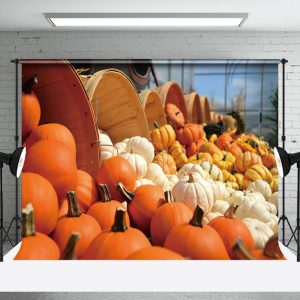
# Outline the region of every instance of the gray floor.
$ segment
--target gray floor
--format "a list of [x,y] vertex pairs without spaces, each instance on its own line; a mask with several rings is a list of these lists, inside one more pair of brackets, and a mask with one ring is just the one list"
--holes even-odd
[[261,300],[259,299],[268,300],[296,300],[300,299],[300,293],[245,293],[241,292],[235,293],[230,293],[226,292],[222,293],[158,293],[151,292],[147,293],[118,293],[114,292],[106,293],[97,293],[90,292],[86,293],[0,293],[0,299],[11,300],[21,300],[25,299],[42,300],[81,300],[81,299],[88,300],[108,299],[111,300],[121,299],[128,300],[146,300],[150,299],[161,300],[171,300],[175,299],[186,300],[192,300],[196,299],[207,300]]

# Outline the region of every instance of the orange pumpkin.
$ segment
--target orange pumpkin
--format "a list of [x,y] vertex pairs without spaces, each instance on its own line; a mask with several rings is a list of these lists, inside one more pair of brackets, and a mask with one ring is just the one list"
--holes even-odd
[[80,235],[80,239],[76,247],[75,252],[76,257],[80,257],[85,251],[88,247],[92,241],[101,231],[101,229],[98,223],[94,218],[89,215],[81,213],[78,204],[77,198],[75,192],[68,192],[67,196],[68,202],[68,211],[67,215],[60,217],[57,222],[56,226],[52,234],[53,239],[54,239],[62,252],[65,248],[68,240],[70,236],[73,232],[78,232]]
[[244,141],[240,140],[239,140],[236,142],[239,147],[241,148],[243,152],[248,152],[257,153],[257,144],[250,144]]
[[206,152],[210,154],[212,157],[215,153],[216,154],[222,155],[222,151],[214,144],[209,142],[204,142],[200,147],[200,152]]
[[169,175],[178,173],[177,172],[177,169],[176,164],[172,156],[165,152],[161,152],[157,154],[154,159],[154,162],[161,166],[161,167],[165,174],[169,174]]
[[103,162],[98,170],[97,175],[97,184],[106,184],[110,192],[112,199],[122,202],[126,200],[122,194],[117,187],[119,183],[122,183],[126,189],[130,192],[134,191],[135,185],[135,171],[127,160],[121,157],[111,157]]
[[221,237],[223,241],[227,251],[231,259],[237,259],[236,254],[231,250],[238,238],[242,240],[245,245],[251,250],[255,249],[254,248],[254,242],[251,233],[243,221],[234,217],[234,213],[237,207],[238,206],[230,206],[223,216],[216,217],[207,224],[214,228],[218,233]]
[[183,114],[181,111],[175,104],[171,103],[167,103],[165,106],[165,110],[167,121],[174,129],[177,129],[184,126],[185,122],[185,119]]
[[148,236],[150,232],[150,223],[152,218],[158,207],[159,207],[166,202],[164,192],[160,187],[152,185],[143,185],[139,187],[132,193],[128,192],[124,187],[124,186],[120,184],[119,187],[129,203],[128,206],[128,212],[133,225],[139,229],[143,232]]
[[251,166],[256,165],[262,164],[262,160],[261,160],[260,156],[254,153],[247,151],[239,156],[236,160],[234,164],[235,171],[241,173],[245,173]]
[[184,258],[180,255],[172,251],[162,247],[154,246],[150,246],[152,247],[145,248],[138,251],[130,255],[125,259],[129,260],[184,260]]
[[201,139],[204,137],[204,133],[203,126],[198,124],[197,124],[190,123],[186,124],[176,132],[176,137],[179,142],[183,145],[188,145]]
[[54,140],[59,141],[65,144],[71,148],[75,156],[76,156],[76,144],[73,136],[69,129],[64,126],[60,124],[54,123],[49,123],[51,124],[46,124],[40,125],[34,129],[32,131],[28,137],[25,142],[27,149],[28,149],[34,144],[42,140]]
[[201,146],[204,142],[204,140],[199,140],[195,142],[194,142],[187,146],[186,147],[186,151],[187,157],[191,157],[192,156],[198,152],[199,152]]
[[237,158],[243,153],[243,152],[236,142],[232,142],[230,143],[225,145],[225,149],[226,151],[231,153],[232,154]]
[[60,256],[60,252],[59,248],[55,242],[45,234],[36,231],[34,223],[34,213],[32,205],[28,203],[27,207],[22,209],[22,243],[20,248],[14,260],[58,260]]
[[139,230],[131,227],[127,227],[125,220],[125,210],[119,207],[116,211],[114,223],[110,230],[106,230],[99,234],[92,242],[88,248],[82,256],[81,259],[92,260],[119,260],[127,258],[130,255],[141,249],[150,247],[151,245],[145,235]]
[[151,221],[150,228],[152,242],[154,245],[163,246],[165,242],[167,236],[172,228],[178,225],[188,223],[192,216],[192,212],[187,206],[182,203],[178,202],[174,202],[171,192],[166,192],[165,196],[167,203],[159,207],[154,214]]
[[202,225],[203,211],[198,205],[195,210],[192,218],[189,223],[179,225],[173,228],[168,235],[165,242],[164,247],[178,253],[184,257],[187,257],[191,259],[218,260],[229,260],[229,257],[223,242],[221,238],[215,229],[208,225]]
[[225,133],[222,134],[217,138],[216,143],[217,147],[221,150],[226,150],[226,145],[230,144],[232,142],[232,138],[230,134],[225,132]]
[[70,190],[74,190],[77,182],[77,171],[76,158],[74,154],[68,146],[61,142],[53,140],[43,140],[36,143],[28,150],[26,157],[24,168],[24,172],[31,172],[40,174],[51,182],[56,191],[58,198],[63,197]]
[[262,162],[267,168],[271,169],[275,167],[276,167],[276,163],[274,154],[269,153],[262,156]]
[[22,208],[25,208],[30,202],[34,209],[35,225],[36,229],[40,232],[46,234],[50,234],[54,228],[56,224],[58,216],[58,201],[56,193],[52,185],[48,180],[41,176],[37,174],[33,173],[23,173],[22,178]]
[[[100,184],[99,187],[100,197],[100,201],[99,201],[95,203],[88,209],[87,214],[92,216],[99,224],[102,230],[110,229],[114,222],[114,220],[116,209],[122,205],[119,201],[113,200],[111,198],[110,193],[108,187],[104,184]],[[125,215],[126,225],[130,227],[130,223],[128,214],[126,211]]]
[[39,102],[37,97],[33,91],[32,90],[34,86],[37,82],[37,76],[35,75],[22,85],[22,136],[23,142],[25,139],[30,133],[33,129],[37,127],[40,121],[41,114],[41,110]]
[[243,260],[286,260],[286,259],[283,255],[280,249],[278,241],[278,235],[276,234],[272,236],[266,244],[264,249],[263,250],[259,249],[249,250],[245,244],[241,241],[243,240],[238,239],[232,249],[232,250],[238,258],[238,259]]

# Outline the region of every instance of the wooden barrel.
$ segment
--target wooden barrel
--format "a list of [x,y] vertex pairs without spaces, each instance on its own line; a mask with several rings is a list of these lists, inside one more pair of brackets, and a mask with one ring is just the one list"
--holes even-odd
[[188,116],[188,122],[198,124],[203,123],[201,112],[200,98],[198,94],[196,92],[192,92],[192,93],[185,95],[184,95],[186,103],[187,112]]
[[207,124],[211,122],[210,106],[209,103],[207,96],[200,96],[200,103],[202,123],[206,123]]
[[159,126],[162,126],[167,123],[165,115],[160,96],[159,95],[156,91],[147,89],[149,90],[144,90],[139,94],[140,96],[141,101],[147,120],[149,130],[151,130],[155,128],[154,126],[154,122],[157,122]]
[[210,112],[211,119],[211,123],[217,123],[223,120],[223,115],[215,112]]
[[100,150],[99,145],[95,143],[98,139],[98,134],[95,116],[87,95],[79,77],[73,67],[65,61],[59,60],[38,62],[26,61],[22,61],[22,76],[23,82],[35,74],[37,74],[38,82],[34,89],[40,103],[41,109],[41,117],[40,124],[53,123],[58,123],[67,127],[72,133],[76,142],[77,158],[77,163],[78,169],[83,170],[95,177],[98,169],[100,156]]
[[131,81],[126,74],[116,69],[104,69],[106,70],[99,71],[92,75],[85,85],[86,90],[92,104],[96,116],[98,127],[106,132],[110,137],[113,143],[116,143],[132,136],[140,136],[149,138],[149,132],[146,117],[144,112],[136,89]]
[[156,89],[160,96],[163,104],[164,108],[166,104],[171,103],[175,104],[181,111],[182,112],[185,119],[186,120],[188,120],[188,118],[185,100],[184,95],[180,86],[176,81],[170,81],[165,83],[161,86]]

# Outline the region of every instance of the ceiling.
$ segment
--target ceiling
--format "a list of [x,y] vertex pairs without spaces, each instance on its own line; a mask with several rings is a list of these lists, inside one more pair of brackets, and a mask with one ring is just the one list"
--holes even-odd
[[[173,12],[216,13],[248,13],[249,16],[242,28],[236,28],[230,29],[236,31],[300,31],[300,0],[198,0],[150,0],[146,1],[140,0],[111,0],[107,1],[99,0],[52,0],[48,1],[34,0],[25,1],[23,0],[0,0],[0,31],[42,31],[49,30],[56,31],[64,29],[52,28],[49,22],[43,16],[44,13],[83,13],[128,12],[159,12],[164,13]],[[129,28],[118,28],[118,30],[125,30]]]

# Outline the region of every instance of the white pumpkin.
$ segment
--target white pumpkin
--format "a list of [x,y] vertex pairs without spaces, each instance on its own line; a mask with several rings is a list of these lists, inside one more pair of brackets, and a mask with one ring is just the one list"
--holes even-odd
[[227,200],[230,196],[230,195],[227,190],[226,185],[222,182],[218,181],[208,180],[210,183],[212,187],[213,192],[215,201],[218,200]]
[[190,169],[195,165],[191,163],[186,163],[188,164],[183,165],[179,170],[177,173],[177,175],[180,181],[182,179],[189,174]]
[[246,218],[250,218],[257,219],[265,223],[268,223],[271,219],[271,215],[269,212],[267,207],[263,202],[259,201],[253,201],[249,200],[251,201],[245,201],[240,205],[238,207],[235,214],[236,217],[241,219]]
[[210,212],[214,204],[214,199],[212,190],[210,185],[208,182],[201,178],[201,176],[196,173],[192,173],[188,175],[190,176],[186,176],[181,180],[176,183],[172,191],[175,201],[183,203],[193,210],[198,204],[203,210],[205,214]]
[[208,161],[203,161],[200,165],[204,170],[208,172],[212,179],[216,181],[223,181],[223,174],[220,168],[214,164],[212,164]]
[[146,176],[145,174],[145,178],[151,181],[156,185],[160,187],[164,190],[169,187],[170,184],[168,179],[164,173],[162,169],[158,164],[154,163],[150,163],[148,166]]
[[120,153],[125,153],[126,151],[126,147],[127,143],[121,142],[119,142],[115,144],[116,149],[117,148]]
[[144,178],[140,178],[142,179],[137,179],[135,183],[135,189],[140,186],[145,185],[154,185],[154,184],[151,180]]
[[277,216],[273,214],[270,214],[270,218],[271,217],[269,222],[267,223],[266,223],[272,230],[274,234],[278,233],[278,222],[279,220]]
[[154,157],[154,147],[151,142],[149,142],[146,138],[138,136],[134,136],[128,140],[126,147],[126,152],[132,152],[140,155],[146,160],[147,164],[151,163],[153,161]]
[[219,212],[208,212],[207,214],[203,216],[202,225],[205,225],[209,223],[210,221],[219,216],[223,216],[224,215]]
[[168,175],[166,175],[169,181],[169,182],[171,189],[172,189],[179,180],[177,176],[178,175],[170,174]]
[[137,154],[131,153],[125,153],[120,156],[124,158],[130,163],[130,164],[133,168],[135,172],[136,176],[136,179],[140,179],[144,177],[146,175],[147,169],[147,164],[144,158],[141,156]]
[[207,179],[210,177],[210,176],[207,171],[203,170],[203,169],[199,164],[187,163],[178,171],[177,175],[179,179],[181,179],[185,176],[186,176],[191,173],[198,173],[202,178]]
[[216,200],[212,209],[212,212],[218,212],[222,214],[223,216],[227,210],[230,206],[227,201],[221,200]]
[[255,248],[261,249],[265,249],[264,248],[269,239],[273,236],[273,232],[267,224],[256,219],[250,218],[244,218],[242,221],[245,223],[251,233],[253,240],[254,240]]
[[247,190],[247,191],[258,192],[262,194],[265,198],[265,199],[269,198],[272,194],[272,191],[269,184],[266,181],[259,179],[254,182],[252,182],[248,185]]
[[258,201],[265,202],[265,200],[262,194],[256,192],[242,191],[234,191],[234,192],[230,194],[230,196],[227,200],[229,203],[230,204],[240,205],[245,202],[248,201]]
[[270,203],[274,204],[277,208],[278,210],[278,204],[279,192],[277,192],[273,193],[269,198],[265,199]]
[[269,212],[272,214],[276,215],[277,213],[277,207],[273,204],[267,201],[264,201],[264,203],[267,207]]

